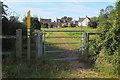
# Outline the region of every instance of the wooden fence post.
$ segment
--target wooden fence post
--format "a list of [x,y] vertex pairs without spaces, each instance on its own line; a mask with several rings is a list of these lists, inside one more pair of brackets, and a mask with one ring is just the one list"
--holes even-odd
[[40,34],[40,30],[38,30],[38,36],[37,45],[38,53],[38,57],[39,59],[41,55],[42,57],[42,34]]
[[16,57],[21,58],[22,56],[22,29],[17,29],[16,32]]

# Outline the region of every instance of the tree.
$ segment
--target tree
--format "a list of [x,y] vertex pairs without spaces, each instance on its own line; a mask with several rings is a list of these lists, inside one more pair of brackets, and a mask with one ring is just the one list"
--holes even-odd
[[[41,24],[37,17],[32,17],[30,18],[31,22],[31,30],[34,31],[34,29],[41,29]],[[27,17],[24,17],[23,19],[23,23],[26,27],[27,29]]]
[[71,23],[68,23],[68,27],[71,27]]
[[42,28],[48,28],[48,23],[40,23],[42,24]]
[[101,17],[104,13],[105,15],[105,13],[104,9],[101,9],[100,11],[100,15]]
[[110,5],[105,8],[105,12],[109,17],[110,12],[113,10],[113,6]]
[[33,27],[31,28],[38,29],[40,30],[41,28],[40,20],[39,22],[37,17],[32,17],[31,26]]
[[62,27],[65,27],[65,24],[63,22]]
[[65,16],[60,19],[67,19],[67,16]]
[[19,17],[11,16],[10,17],[10,21],[15,22],[20,22],[18,21]]
[[68,22],[72,20],[72,17],[69,17],[67,18]]
[[2,8],[2,17],[8,16],[7,15],[6,10],[7,12],[8,6],[4,4],[3,3],[3,2],[1,2]]
[[97,28],[97,21],[92,20],[88,23],[88,27]]

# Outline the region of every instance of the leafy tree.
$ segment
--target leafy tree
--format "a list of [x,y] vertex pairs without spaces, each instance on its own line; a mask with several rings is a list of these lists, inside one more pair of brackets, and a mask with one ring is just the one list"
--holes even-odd
[[65,16],[60,19],[67,19],[67,16]]
[[31,28],[38,29],[40,30],[41,28],[40,20],[39,22],[37,17],[32,17],[31,26],[33,27]]
[[48,26],[48,23],[42,23],[42,28],[48,28],[49,24]]
[[2,8],[2,17],[8,16],[7,15],[6,10],[7,12],[8,6],[4,4],[3,3],[3,2],[1,2]]
[[[41,29],[41,24],[37,17],[32,17],[30,18],[31,22],[31,31],[34,31],[34,29]],[[26,27],[27,29],[27,17],[24,17],[23,19],[23,23]]]
[[104,15],[105,13],[104,9],[101,9],[100,12],[100,16]]
[[67,19],[68,23],[70,21],[72,21],[72,17],[68,17]]
[[65,19],[69,22],[72,21],[72,17],[69,17],[65,16],[60,19]]
[[65,27],[65,24],[63,22],[62,27]]
[[71,27],[71,23],[68,23],[68,27]]
[[110,5],[105,8],[105,13],[109,16],[111,10],[113,10],[113,6]]
[[18,21],[19,17],[11,16],[10,17],[10,21],[15,22],[20,22]]
[[92,20],[88,23],[88,27],[97,28],[97,21]]

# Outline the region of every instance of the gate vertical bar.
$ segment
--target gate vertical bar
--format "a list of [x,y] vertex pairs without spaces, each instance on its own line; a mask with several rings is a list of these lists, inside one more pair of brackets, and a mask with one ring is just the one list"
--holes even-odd
[[[81,51],[82,53],[81,49],[82,50],[81,38],[80,36],[80,53]],[[82,36],[82,32],[81,31],[80,35],[81,37]]]
[[84,34],[85,32],[83,30],[83,42],[82,40],[83,44],[82,51],[82,56],[84,52],[84,45],[85,47],[84,42]]
[[44,32],[44,56],[45,54],[45,30]]
[[40,44],[40,30],[38,30],[38,59],[41,55],[40,54],[40,49],[41,51],[40,47],[41,49]]
[[85,61],[89,60],[88,59],[87,47],[88,43],[87,45],[87,31],[85,29]]
[[40,53],[42,57],[42,34],[40,34]]

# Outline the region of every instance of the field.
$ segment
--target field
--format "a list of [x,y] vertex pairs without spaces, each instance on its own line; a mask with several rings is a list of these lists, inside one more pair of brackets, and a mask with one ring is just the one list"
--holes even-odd
[[[67,52],[65,53],[48,53],[44,56],[39,59],[31,59],[31,62],[27,61],[25,58],[19,59],[21,60],[16,60],[15,55],[15,53],[7,58],[6,63],[3,64],[3,78],[37,78],[107,78],[108,76],[101,75],[94,71],[93,68],[93,64],[87,63],[89,62],[80,61],[79,57],[78,59],[74,60],[58,60],[60,61],[54,60],[50,60],[53,59],[70,58],[75,58],[79,56],[80,56],[81,53],[79,52]],[[49,50],[70,50],[79,49],[80,45],[78,44],[74,45],[70,44],[62,44],[60,45],[50,45],[46,46],[46,49]],[[46,34],[47,37],[60,36],[78,36],[82,34],[80,33],[75,32],[61,33],[60,32],[54,33],[51,32]],[[62,38],[60,39],[47,39],[46,42],[49,43],[67,42],[79,42],[80,40],[81,39],[76,39]],[[77,27],[79,28],[54,28],[48,29],[42,28],[42,32],[44,30],[81,30],[81,28]],[[97,29],[94,29],[85,27],[83,30],[87,30],[88,33],[93,32],[97,32]],[[90,39],[94,39],[95,37],[96,36],[91,36]],[[32,55],[35,54],[37,53],[32,53]]]

